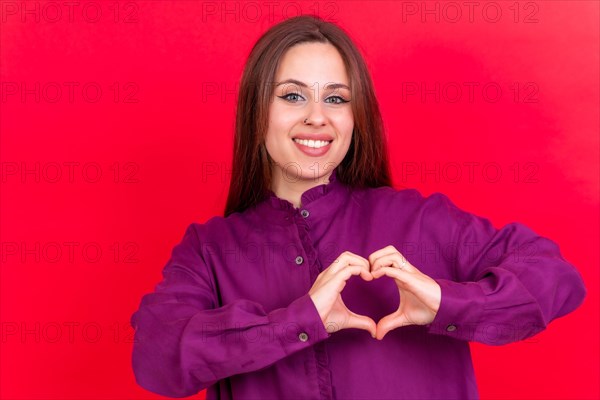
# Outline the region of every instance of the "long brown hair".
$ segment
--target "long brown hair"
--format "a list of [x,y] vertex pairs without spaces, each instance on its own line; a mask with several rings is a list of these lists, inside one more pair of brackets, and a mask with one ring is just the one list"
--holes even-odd
[[270,159],[265,146],[265,136],[268,128],[269,106],[274,90],[273,83],[279,62],[286,51],[294,45],[311,42],[330,43],[340,52],[349,76],[351,91],[351,107],[354,119],[354,128],[349,149],[345,157],[336,169],[336,179],[351,186],[368,187],[391,186],[389,163],[383,123],[370,74],[362,56],[346,32],[336,25],[313,15],[301,15],[283,21],[273,26],[258,39],[248,56],[240,84],[237,103],[232,172],[227,202],[224,213],[225,217],[235,212],[241,212],[264,199],[267,195],[271,185],[271,172]]

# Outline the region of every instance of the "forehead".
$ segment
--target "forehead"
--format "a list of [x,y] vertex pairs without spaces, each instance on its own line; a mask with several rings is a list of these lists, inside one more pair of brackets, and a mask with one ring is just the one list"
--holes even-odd
[[349,84],[347,72],[342,57],[336,48],[332,45],[328,43],[304,43],[294,46],[287,50],[282,57],[275,76],[276,80],[279,81],[286,79],[295,79],[306,83],[310,86],[313,83],[318,82],[324,84],[330,82]]

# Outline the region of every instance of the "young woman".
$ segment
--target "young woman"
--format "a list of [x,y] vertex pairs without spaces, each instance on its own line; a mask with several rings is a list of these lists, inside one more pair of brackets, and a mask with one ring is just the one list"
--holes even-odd
[[276,24],[257,41],[247,61],[239,92],[231,186],[224,216],[215,217],[203,224],[191,224],[163,270],[164,279],[144,298],[131,321],[136,330],[132,364],[138,384],[150,391],[172,397],[190,396],[208,387],[207,399],[465,399],[478,397],[468,341],[498,345],[525,339],[543,330],[554,319],[575,310],[587,294],[579,272],[562,257],[556,243],[515,222],[496,230],[488,220],[458,209],[445,195],[437,193],[425,198],[414,189],[398,190],[391,187],[383,126],[370,75],[364,61],[349,37],[337,26],[311,16],[300,16]]

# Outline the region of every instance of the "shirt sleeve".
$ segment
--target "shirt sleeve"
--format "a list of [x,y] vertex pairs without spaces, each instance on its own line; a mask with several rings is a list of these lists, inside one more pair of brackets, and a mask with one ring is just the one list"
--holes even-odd
[[163,279],[155,288],[154,292],[143,296],[139,308],[132,316],[130,322],[135,331],[132,358],[133,371],[138,384],[151,392],[172,397],[184,397],[196,394],[221,379],[234,375],[262,369],[293,353],[308,347],[331,336],[326,330],[311,297],[307,294],[297,299],[286,307],[266,312],[259,303],[242,298],[218,308],[216,285],[203,258],[197,228],[202,226],[193,224],[188,227],[181,243],[174,247],[170,259],[163,270]]
[[454,279],[435,279],[441,288],[441,303],[435,318],[427,327],[430,333],[446,335],[457,339],[480,342],[490,345],[500,345],[526,339],[544,330],[551,321],[575,310],[583,301],[587,292],[581,276],[577,269],[563,258],[556,243],[547,238],[540,236],[523,224],[513,222],[499,229],[494,228],[489,220],[460,210],[442,195],[445,222],[458,225],[453,243],[456,249]]

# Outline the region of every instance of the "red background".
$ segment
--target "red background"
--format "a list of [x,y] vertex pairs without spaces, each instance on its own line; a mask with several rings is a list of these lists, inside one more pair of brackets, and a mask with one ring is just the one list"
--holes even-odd
[[128,323],[141,298],[161,279],[161,271],[190,221],[202,222],[222,212],[228,187],[236,87],[246,55],[262,32],[286,16],[315,12],[347,29],[360,47],[372,71],[389,138],[395,187],[415,187],[425,194],[444,192],[461,208],[489,218],[496,226],[518,220],[557,242],[565,258],[580,270],[589,292],[584,304],[572,314],[551,323],[547,330],[529,340],[500,347],[471,344],[482,398],[532,399],[599,398],[599,287],[599,2],[591,1],[481,2],[471,10],[462,2],[345,1],[341,2],[259,2],[81,1],[71,8],[62,2],[1,1],[0,5],[1,229],[1,318],[2,323],[0,393],[1,399],[159,399],[136,385],[130,365],[132,330]]

